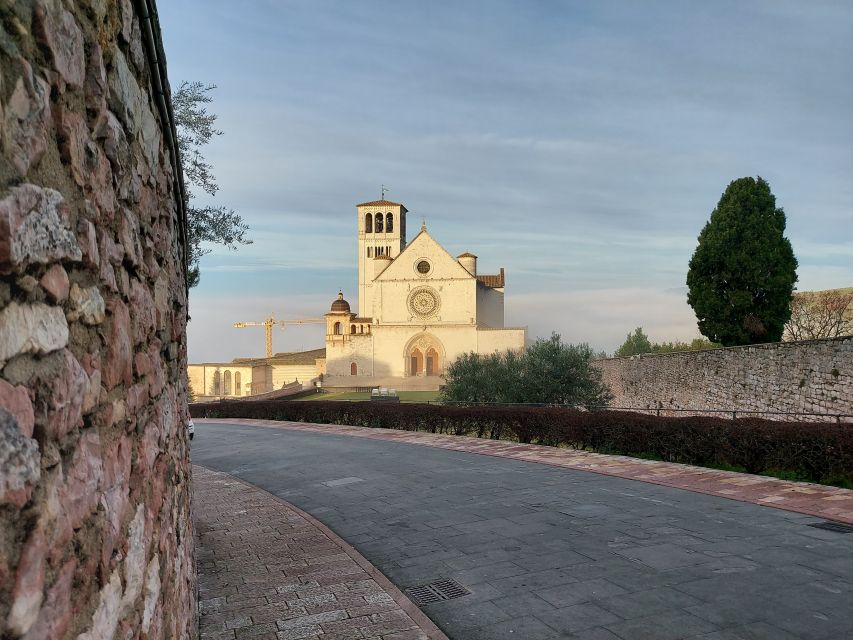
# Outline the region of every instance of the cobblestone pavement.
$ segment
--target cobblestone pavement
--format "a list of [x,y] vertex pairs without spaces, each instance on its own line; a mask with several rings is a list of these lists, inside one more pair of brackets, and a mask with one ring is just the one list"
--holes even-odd
[[[422,610],[451,638],[458,640],[544,639],[571,638],[606,640],[853,639],[853,535],[812,527],[825,521],[809,515],[610,475],[548,464],[411,443],[440,441],[417,433],[366,438],[363,431],[321,427],[271,428],[197,421],[193,461],[231,474],[272,492],[324,522],[402,590],[444,579],[453,579],[472,592],[460,598],[425,605]],[[532,455],[538,449],[509,445],[512,456]],[[631,460],[615,458],[614,464],[628,465]],[[807,495],[845,495],[839,491]],[[691,467],[680,467],[688,478]]]
[[199,422],[234,424],[325,433],[406,443],[507,458],[585,471],[678,488],[777,508],[853,524],[853,491],[829,486],[798,482],[792,482],[768,477],[710,469],[680,464],[542,446],[447,435],[345,426],[261,420],[227,419],[200,419]]
[[445,636],[405,597],[354,550],[310,516],[261,489],[246,484],[231,476],[195,465],[193,506],[197,539],[197,558],[199,573],[200,639],[311,640],[447,640]]

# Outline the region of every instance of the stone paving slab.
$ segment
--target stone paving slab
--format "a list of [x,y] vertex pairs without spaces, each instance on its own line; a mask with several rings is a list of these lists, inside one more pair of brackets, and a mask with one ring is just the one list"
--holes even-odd
[[196,419],[200,423],[238,424],[259,427],[315,432],[405,443],[525,461],[578,470],[677,488],[764,506],[768,506],[845,523],[853,525],[853,490],[802,482],[794,482],[763,476],[703,468],[694,466],[536,445],[481,439],[470,437],[336,425],[249,419],[226,418],[222,419]]
[[665,486],[545,464],[390,441],[303,430],[260,428],[232,423],[198,425],[192,452],[193,461],[229,474],[268,491],[311,513],[352,545],[403,591],[438,580],[456,580],[471,593],[460,598],[423,605],[422,610],[454,640],[499,640],[576,638],[714,640],[725,638],[828,640],[853,637],[853,535],[814,528],[820,521],[808,515]]
[[231,475],[193,465],[194,498],[193,502],[199,582],[200,640],[298,640],[447,640],[446,636],[386,578],[351,547],[313,517],[268,492],[245,483]]

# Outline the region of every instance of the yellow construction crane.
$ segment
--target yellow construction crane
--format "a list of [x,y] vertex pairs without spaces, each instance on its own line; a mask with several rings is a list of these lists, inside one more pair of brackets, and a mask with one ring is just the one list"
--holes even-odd
[[238,322],[234,324],[234,328],[239,328],[261,326],[265,327],[266,351],[266,357],[269,358],[273,356],[272,333],[272,328],[277,325],[284,329],[287,325],[298,324],[318,324],[326,322],[323,318],[313,318],[290,320],[277,320],[271,315],[262,322]]

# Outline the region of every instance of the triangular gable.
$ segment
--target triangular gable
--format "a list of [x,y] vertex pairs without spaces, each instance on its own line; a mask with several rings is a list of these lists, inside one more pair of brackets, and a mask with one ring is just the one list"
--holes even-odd
[[433,269],[426,279],[434,277],[455,278],[475,278],[436,241],[426,230],[422,229],[418,234],[380,275],[375,279],[378,281],[383,280],[418,279],[413,270],[413,261],[424,256],[429,256],[434,253],[438,255],[429,258],[432,263]]

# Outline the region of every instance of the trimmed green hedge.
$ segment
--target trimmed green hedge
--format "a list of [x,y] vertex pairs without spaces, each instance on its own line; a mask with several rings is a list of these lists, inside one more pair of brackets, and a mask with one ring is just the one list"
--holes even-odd
[[784,422],[753,418],[729,419],[697,416],[665,417],[622,411],[583,411],[554,407],[498,406],[462,406],[376,403],[272,400],[252,402],[230,401],[190,405],[191,416],[199,418],[249,418],[347,425],[472,436],[483,438],[502,439],[664,460],[695,465],[777,475],[790,478],[853,487],[853,424]]

